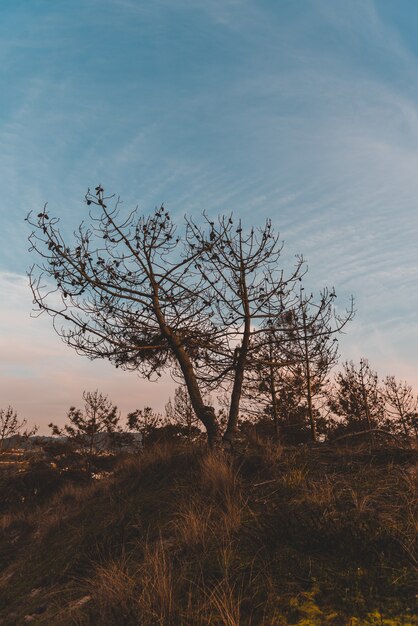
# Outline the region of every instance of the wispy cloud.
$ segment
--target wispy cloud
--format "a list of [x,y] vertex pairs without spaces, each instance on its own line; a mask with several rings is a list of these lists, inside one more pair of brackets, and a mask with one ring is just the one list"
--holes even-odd
[[[344,302],[352,292],[356,297],[358,316],[343,345],[347,359],[360,351],[382,368],[398,362],[400,370],[418,375],[410,337],[418,331],[411,312],[418,310],[416,242],[418,238],[418,150],[418,62],[410,42],[394,23],[388,22],[381,3],[361,0],[345,3],[316,0],[298,3],[181,0],[141,3],[128,0],[77,1],[70,8],[59,5],[40,11],[9,9],[0,29],[2,103],[0,107],[0,169],[2,176],[0,266],[21,276],[32,260],[27,250],[25,214],[49,201],[52,212],[61,216],[67,234],[87,215],[82,199],[87,186],[100,182],[123,197],[127,208],[139,203],[145,212],[163,201],[176,217],[205,210],[212,214],[234,211],[254,225],[271,216],[286,242],[284,262],[291,263],[294,254],[301,252],[308,258],[312,288],[333,284]],[[98,367],[68,353],[44,321],[29,321],[21,278],[6,290],[22,298],[11,310],[4,308],[3,323],[14,330],[2,333],[3,373],[8,362],[29,382],[36,361],[45,376],[60,362],[74,377],[78,367]],[[107,369],[106,385],[123,379]],[[13,360],[13,344],[21,356]]]

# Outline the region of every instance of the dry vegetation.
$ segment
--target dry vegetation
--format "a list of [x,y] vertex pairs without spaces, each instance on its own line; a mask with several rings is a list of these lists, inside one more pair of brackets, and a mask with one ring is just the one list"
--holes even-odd
[[0,624],[119,625],[226,625],[372,625],[418,624],[414,611],[418,578],[416,543],[417,451],[383,448],[370,453],[364,448],[297,447],[287,448],[255,441],[245,453],[233,459],[195,447],[157,446],[139,456],[120,458],[101,480],[89,480],[82,471],[70,473],[56,467],[31,463],[21,471],[1,469]]

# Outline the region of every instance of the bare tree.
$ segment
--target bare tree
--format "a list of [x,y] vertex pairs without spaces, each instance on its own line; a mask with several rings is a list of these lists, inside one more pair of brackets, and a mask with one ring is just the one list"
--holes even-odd
[[408,438],[412,435],[418,436],[418,399],[414,395],[411,386],[403,381],[397,381],[394,376],[389,376],[384,380],[382,392],[386,405],[386,411],[389,417],[394,423],[396,430],[401,432]]
[[190,245],[178,237],[168,212],[162,207],[146,218],[135,209],[126,217],[121,216],[119,198],[108,208],[113,197],[106,197],[100,185],[92,195],[89,191],[85,201],[96,210],[90,212],[90,227],[80,224],[72,247],[68,245],[59,230],[58,219],[49,217],[45,209],[35,218],[27,217],[34,230],[30,238],[32,248],[41,258],[41,262],[30,270],[30,282],[35,302],[40,311],[52,316],[55,329],[68,345],[92,359],[107,358],[118,367],[135,370],[150,379],[160,376],[164,368],[177,366],[183,376],[194,410],[206,429],[211,445],[220,437],[213,408],[205,405],[195,370],[194,356],[200,345],[211,346],[213,326],[210,322],[211,300],[206,281],[193,267],[207,243],[197,242]]
[[97,445],[97,436],[101,433],[106,433],[110,435],[119,430],[118,425],[120,417],[116,406],[111,403],[106,396],[96,391],[92,392],[83,391],[84,407],[84,411],[73,406],[69,409],[67,417],[70,422],[62,428],[52,423],[48,424],[54,435],[66,437],[87,451],[90,458]]
[[236,226],[231,217],[219,219],[216,225],[207,219],[203,230],[189,219],[183,236],[179,237],[168,213],[162,206],[147,218],[135,211],[122,218],[119,199],[108,209],[113,197],[106,197],[100,185],[92,195],[89,191],[85,201],[94,209],[90,214],[91,226],[79,225],[72,247],[65,241],[56,218],[50,218],[45,208],[36,218],[27,217],[34,230],[30,238],[31,248],[42,260],[30,270],[30,282],[37,309],[52,316],[55,329],[68,345],[91,358],[107,358],[118,367],[135,370],[149,378],[159,377],[166,368],[176,368],[185,383],[195,413],[206,429],[210,446],[220,440],[220,433],[214,408],[204,403],[204,390],[228,379],[232,388],[226,438],[232,439],[236,431],[242,386],[253,339],[273,300],[276,307],[284,309],[301,270],[302,260],[298,260],[294,271],[286,280],[277,265],[282,247],[269,222],[263,228],[245,235],[239,222]]
[[27,426],[27,422],[25,419],[19,420],[17,413],[10,405],[7,409],[0,409],[0,451],[3,449],[5,440],[15,435],[20,435],[27,438],[35,434],[39,427],[35,426],[31,429],[22,430]]

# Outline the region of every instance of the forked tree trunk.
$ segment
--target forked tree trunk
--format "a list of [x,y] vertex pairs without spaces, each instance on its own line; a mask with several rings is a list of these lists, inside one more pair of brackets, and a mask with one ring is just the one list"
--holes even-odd
[[193,409],[197,417],[205,427],[207,434],[209,447],[214,448],[219,446],[221,442],[221,437],[218,423],[216,417],[214,408],[205,404],[202,397],[197,379],[196,378],[193,366],[189,356],[178,338],[174,334],[170,334],[174,352],[183,375]]
[[168,341],[176,358],[178,364],[182,372],[189,395],[192,407],[197,417],[205,427],[207,434],[209,447],[214,448],[220,446],[221,442],[221,437],[218,423],[216,419],[215,411],[213,407],[205,405],[195,373],[192,361],[184,347],[181,339],[170,327],[166,322],[165,318],[161,310],[158,292],[158,286],[150,267],[150,278],[152,282],[154,293],[153,301],[154,311],[158,321],[162,333]]
[[229,410],[227,426],[223,439],[232,445],[237,436],[238,424],[239,408],[241,396],[248,350],[248,341],[244,346],[244,340],[239,350],[239,354],[236,366],[233,386],[231,394],[230,410]]

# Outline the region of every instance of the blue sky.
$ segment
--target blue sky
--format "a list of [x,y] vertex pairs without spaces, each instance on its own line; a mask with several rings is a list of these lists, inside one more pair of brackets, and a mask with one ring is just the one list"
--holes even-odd
[[149,402],[162,409],[171,388],[167,381],[163,391],[108,366],[77,357],[56,338],[46,319],[30,319],[31,300],[25,273],[31,261],[24,218],[30,209],[39,210],[46,201],[68,231],[85,216],[84,192],[99,183],[121,195],[128,207],[138,203],[146,212],[162,202],[176,215],[233,211],[250,225],[271,217],[284,238],[286,259],[300,252],[308,259],[311,288],[335,286],[341,306],[353,293],[358,313],[340,347],[343,359],[367,357],[382,375],[393,374],[417,386],[418,286],[418,6],[411,0],[175,0],[72,0],[64,3],[47,0],[3,0],[0,7],[0,164],[1,180],[0,289],[0,407],[13,403],[22,415],[45,424],[52,417],[58,419],[86,388],[100,388],[126,411]]

